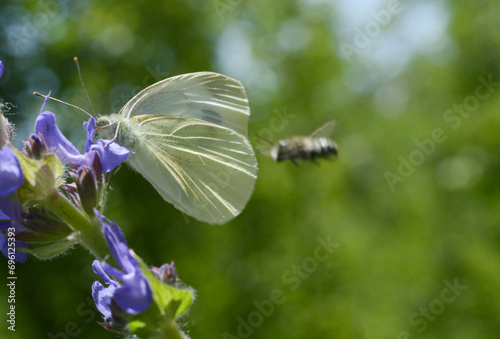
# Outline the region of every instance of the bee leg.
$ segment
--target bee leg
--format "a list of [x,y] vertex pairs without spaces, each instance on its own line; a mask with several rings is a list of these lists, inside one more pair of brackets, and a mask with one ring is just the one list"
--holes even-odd
[[299,167],[298,163],[294,160],[296,159],[289,159],[296,165],[294,166]]

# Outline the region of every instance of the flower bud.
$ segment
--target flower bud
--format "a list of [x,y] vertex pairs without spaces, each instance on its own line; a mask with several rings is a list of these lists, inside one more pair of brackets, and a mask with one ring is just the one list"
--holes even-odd
[[92,167],[95,173],[96,181],[97,179],[97,185],[102,187],[104,179],[103,178],[103,172],[102,163],[99,155],[96,153],[92,163]]
[[78,169],[77,174],[77,180],[76,182],[81,202],[82,207],[89,215],[93,215],[93,208],[96,207],[97,202],[98,198],[98,191],[96,178],[95,173],[91,167],[83,166]]
[[177,273],[174,261],[171,261],[171,264],[163,264],[160,268],[156,267],[151,267],[151,270],[155,277],[159,280],[166,284],[171,285],[175,285],[177,281]]
[[24,150],[29,156],[31,158],[39,160],[47,153],[48,153],[48,149],[46,144],[45,141],[41,135],[30,134],[28,142],[24,142]]
[[[72,183],[68,184],[64,183],[60,187],[66,194],[66,195],[73,205],[77,207],[81,206],[80,196],[79,198],[78,190],[76,186],[76,183]],[[77,180],[76,178],[75,181]]]
[[22,224],[26,230],[17,234],[19,240],[30,242],[51,242],[66,239],[73,231],[62,221],[48,214],[45,210],[37,208],[30,207],[28,214],[29,215],[22,220]]

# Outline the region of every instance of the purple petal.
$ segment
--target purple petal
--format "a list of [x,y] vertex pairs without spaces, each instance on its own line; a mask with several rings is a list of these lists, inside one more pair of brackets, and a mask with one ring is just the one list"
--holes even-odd
[[[22,215],[21,204],[17,200],[13,200],[4,198],[0,198],[0,209],[1,219],[10,221],[6,222],[2,222],[0,225],[0,230],[4,230],[11,227],[15,227],[15,232],[20,232],[24,230],[23,225],[20,223],[23,217]],[[16,248],[15,257],[15,261],[22,263],[26,262],[27,258],[27,253],[16,250],[19,248],[27,248],[27,243],[25,242],[15,240],[15,244]],[[0,232],[0,250],[8,259],[8,243],[6,235],[2,232]]]
[[105,280],[112,276],[119,279],[119,281],[110,280],[110,288],[112,283],[118,284],[117,288],[112,290],[112,296],[107,296],[108,291],[99,283],[94,283],[93,292],[95,302],[102,314],[107,318],[111,317],[110,303],[112,299],[120,309],[130,314],[139,314],[148,308],[153,301],[151,289],[137,262],[132,256],[123,233],[117,224],[102,216],[98,211],[94,209],[96,215],[99,219],[102,226],[102,230],[111,253],[114,258],[123,271],[121,271],[105,263],[94,262],[93,267],[95,272]]
[[125,237],[122,230],[119,228],[117,224],[113,222],[103,215],[99,213],[97,209],[94,208],[94,211],[99,220],[100,221],[103,228],[103,232],[104,232],[104,228],[105,226],[109,228],[108,231],[114,234],[117,238],[118,242],[125,243],[126,247],[127,245],[126,239]]
[[139,314],[148,308],[152,302],[152,293],[150,288],[146,279],[140,271],[137,271],[127,276],[124,280],[125,284],[118,289],[114,295],[114,299],[119,307],[130,314]]
[[7,218],[2,220],[9,220],[15,222],[16,224],[20,222],[22,219],[22,212],[21,205],[18,200],[13,200],[5,198],[0,198],[0,211],[7,216]]
[[[0,211],[0,220],[10,220],[9,216],[6,214],[1,210]],[[0,225],[0,230],[2,229],[6,229],[4,228],[1,226]]]
[[92,286],[92,295],[97,308],[101,313],[104,317],[106,321],[111,321],[111,314],[110,307],[111,299],[116,291],[117,285],[111,285],[108,287],[104,287],[99,281],[95,281]]
[[[120,266],[123,271],[127,274],[138,270],[140,271],[138,264],[130,254],[126,239],[122,231],[116,223],[111,221],[94,209],[96,215],[100,221],[102,226],[102,231],[111,253],[113,257]],[[124,275],[116,269],[104,263],[104,269],[113,276]]]
[[[27,254],[26,252],[22,252],[17,250],[19,248],[27,248],[27,243],[21,241],[15,240],[15,246],[16,248],[14,261],[16,262],[23,263],[27,261]],[[0,250],[6,258],[9,258],[9,255],[13,255],[7,251],[9,247],[8,245],[9,243],[5,234],[1,232],[0,233]]]
[[2,62],[1,60],[0,63],[0,78],[3,74],[4,68],[4,66]]
[[89,152],[94,138],[95,132],[95,119],[92,117],[91,117],[88,122],[84,122],[83,125],[84,129],[86,130],[87,136],[87,140],[85,149],[85,153]]
[[1,148],[0,153],[0,196],[7,196],[12,194],[22,185],[23,181],[23,173],[19,161],[16,156],[14,152],[6,145]]
[[108,274],[116,278],[121,281],[124,279],[126,274],[114,267],[105,262],[103,262],[102,265],[103,270]]
[[72,143],[67,140],[57,127],[54,114],[50,112],[43,112],[38,117],[35,124],[35,130],[36,134],[41,134],[44,138],[49,150],[55,153],[61,161],[77,166],[83,164],[85,160],[84,158]]
[[103,223],[103,233],[111,253],[113,257],[120,266],[123,271],[127,274],[133,272],[138,269],[138,265],[136,261],[132,257],[129,252],[128,246],[122,231],[115,222],[110,222],[110,225]]
[[40,110],[40,113],[38,114],[42,114],[47,103],[49,101],[51,92],[49,91],[48,95],[45,98]]
[[120,286],[119,283],[111,279],[104,271],[101,264],[98,260],[93,260],[92,267],[95,273],[103,278],[104,282],[110,286],[104,287],[100,282],[96,281],[92,286],[92,295],[96,305],[98,309],[104,316],[107,320],[111,318],[111,312],[109,306],[111,302],[111,298],[114,294],[116,290]]
[[94,145],[93,143],[90,150],[95,151],[98,153],[101,160],[102,166],[104,172],[109,172],[117,166],[128,158],[130,154],[129,150],[109,140],[99,139]]
[[94,260],[92,264],[93,271],[97,274],[103,279],[106,284],[109,284],[114,281],[109,277],[103,269],[100,261],[98,260]]

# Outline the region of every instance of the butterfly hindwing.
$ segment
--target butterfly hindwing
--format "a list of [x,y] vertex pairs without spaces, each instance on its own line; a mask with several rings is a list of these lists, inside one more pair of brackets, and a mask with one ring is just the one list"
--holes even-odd
[[202,120],[182,117],[149,114],[131,117],[130,122],[134,132],[134,142],[132,146],[134,154],[129,160],[130,164],[146,178],[166,200],[185,213],[208,223],[223,223],[237,216],[245,206],[253,190],[256,178],[257,164],[253,150],[247,139],[242,135],[222,126]]

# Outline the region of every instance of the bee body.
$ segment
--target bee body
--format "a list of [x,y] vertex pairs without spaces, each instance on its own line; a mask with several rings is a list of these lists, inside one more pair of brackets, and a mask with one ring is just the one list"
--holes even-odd
[[299,161],[305,161],[314,162],[318,158],[326,158],[338,155],[338,149],[336,144],[329,138],[334,126],[334,121],[331,121],[321,127],[309,136],[296,136],[281,140],[270,148],[269,151],[270,156],[277,162],[289,160],[296,164]]
[[309,161],[314,162],[316,158],[327,158],[333,155],[337,156],[338,152],[336,144],[333,141],[326,137],[316,137],[297,136],[282,140],[272,147],[270,151],[271,156],[275,161],[279,162],[287,160],[291,160],[292,162],[301,161]]

